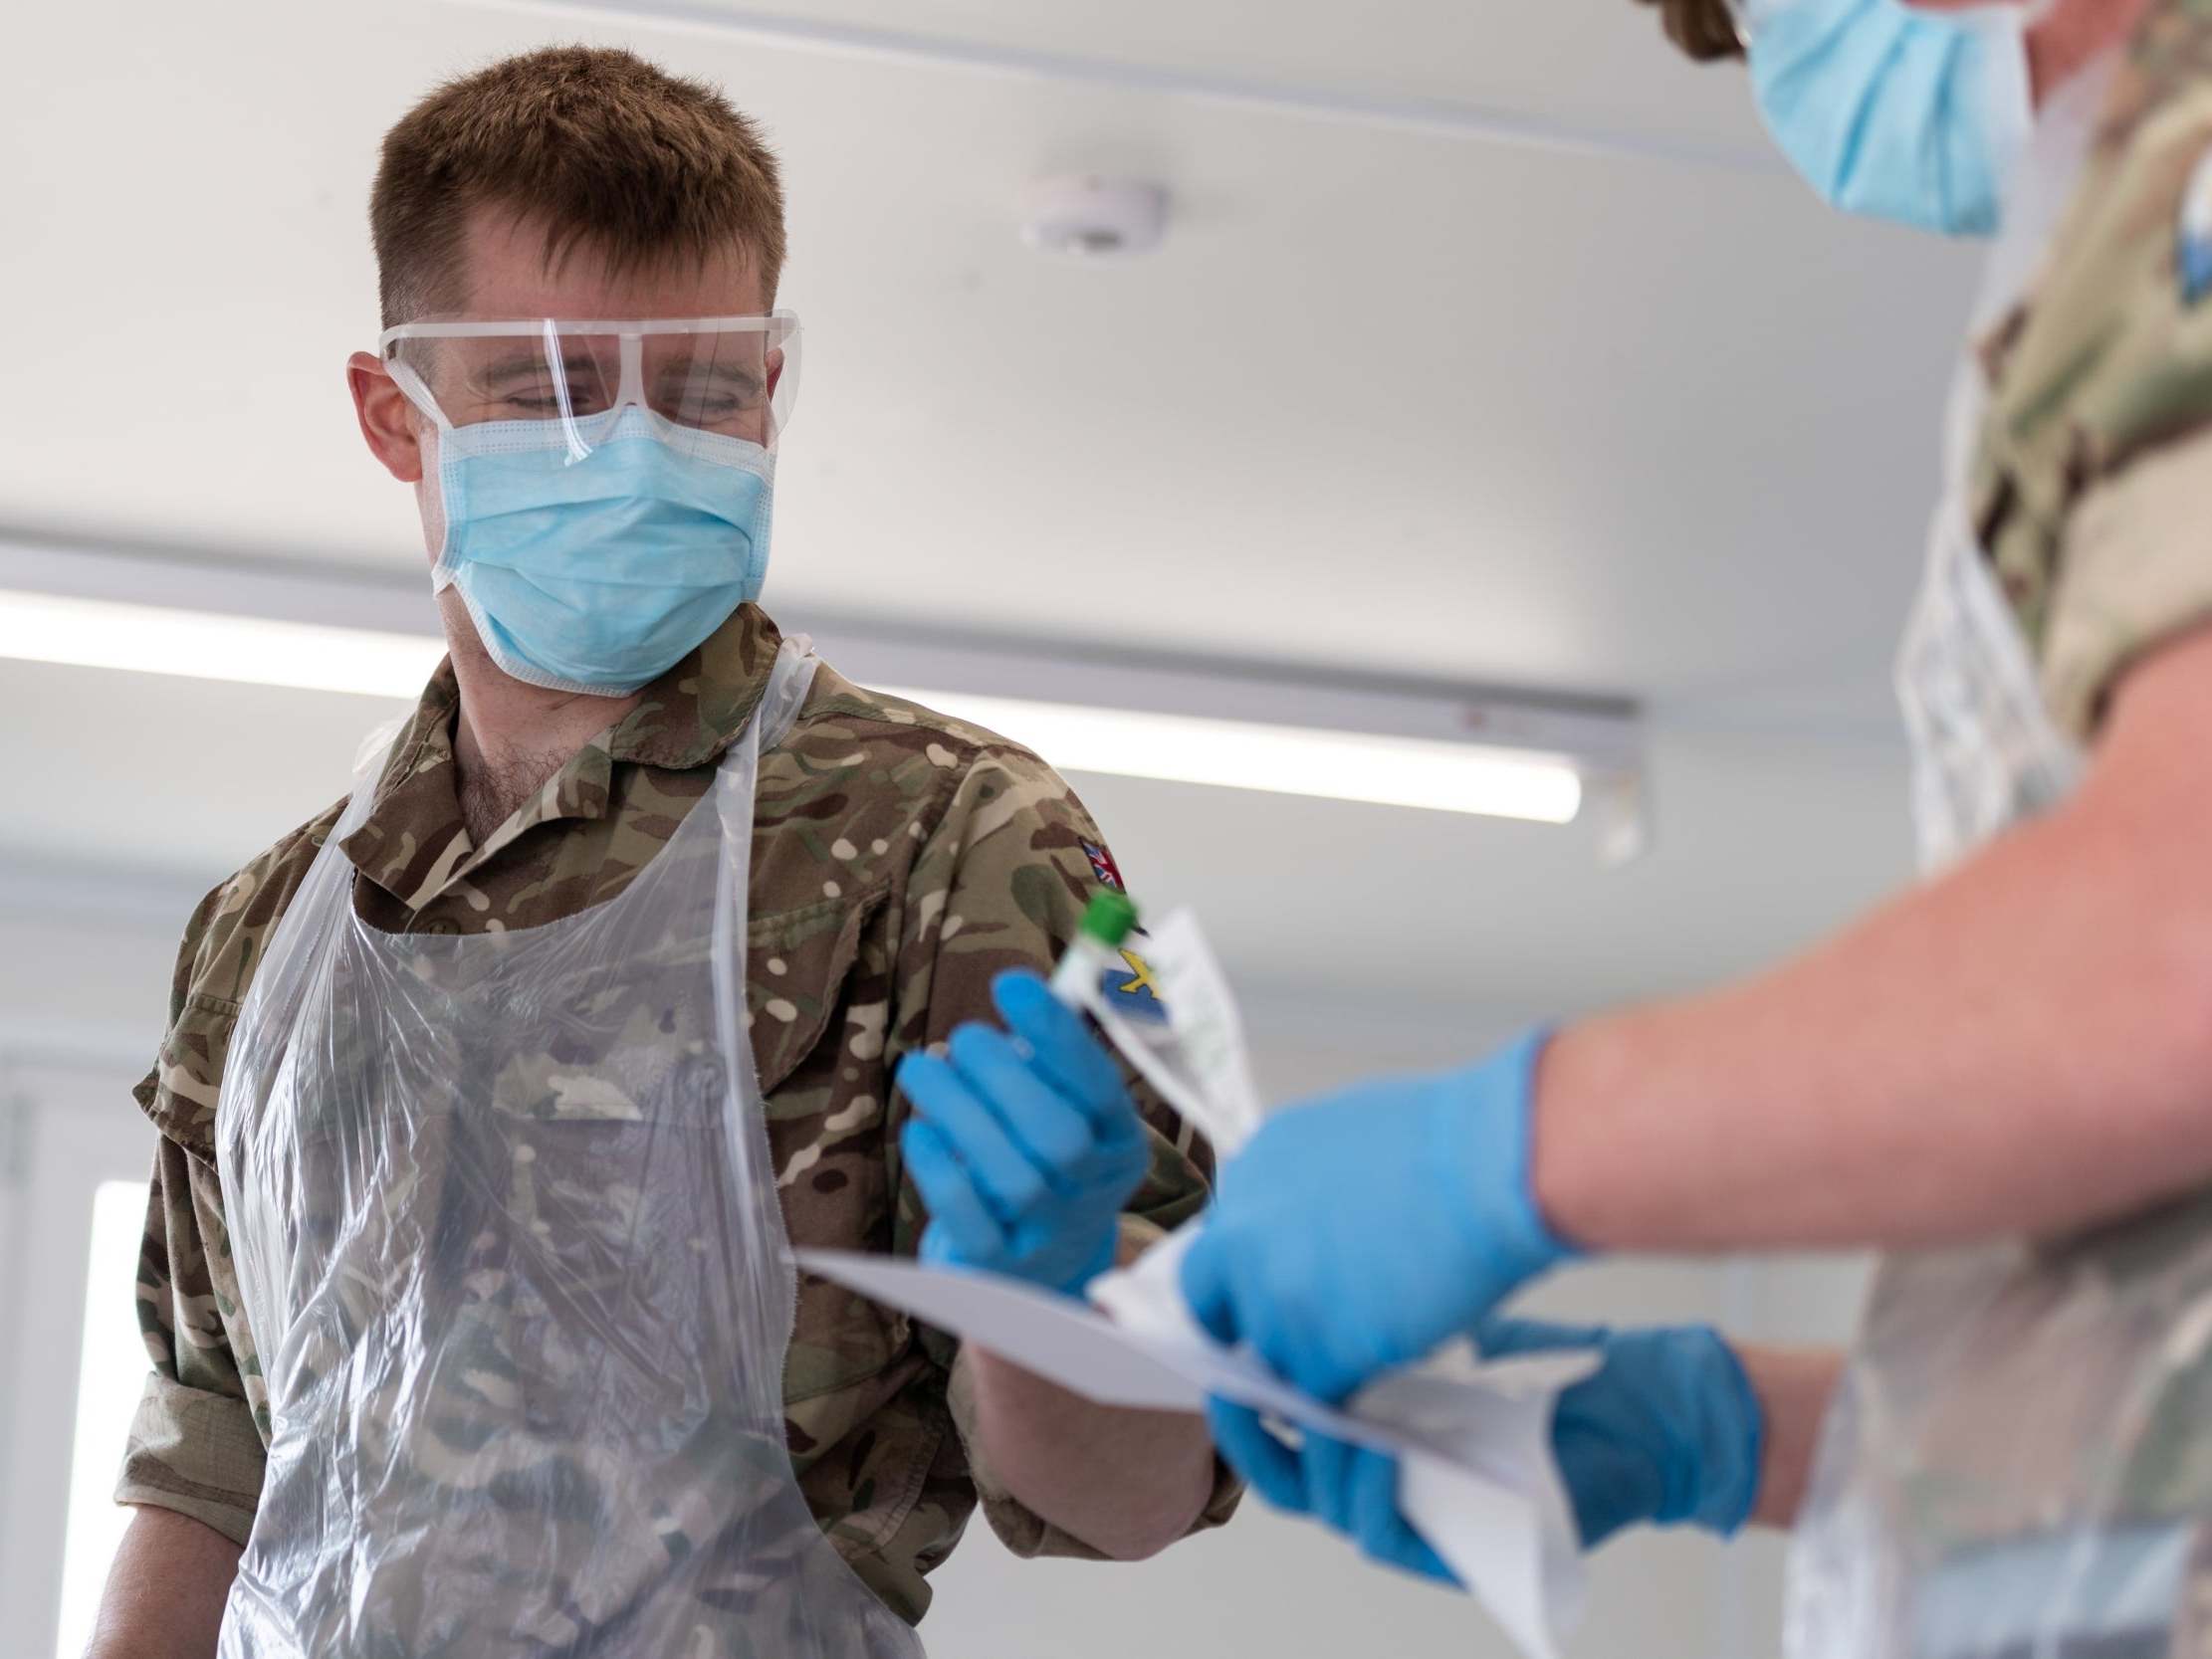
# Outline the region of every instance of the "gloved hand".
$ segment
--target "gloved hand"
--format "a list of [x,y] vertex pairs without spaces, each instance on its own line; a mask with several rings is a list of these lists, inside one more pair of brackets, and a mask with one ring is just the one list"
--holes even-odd
[[1353,1542],[1371,1561],[1455,1586],[1460,1580],[1401,1514],[1397,1496],[1399,1464],[1395,1457],[1304,1430],[1296,1448],[1275,1436],[1253,1410],[1215,1397],[1208,1405],[1209,1426],[1222,1459],[1270,1503],[1287,1513],[1312,1516]]
[[1325,1401],[1337,1402],[1382,1371],[1415,1360],[1481,1320],[1511,1291],[1571,1253],[1540,1217],[1529,1189],[1529,1127],[1533,1074],[1545,1035],[1537,1032],[1469,1071],[1370,1083],[1270,1118],[1222,1171],[1216,1199],[1182,1265],[1182,1288],[1196,1318],[1224,1344],[1248,1341],[1277,1373]]
[[1594,1549],[1630,1524],[1694,1525],[1726,1538],[1747,1522],[1757,1497],[1765,1432],[1764,1412],[1736,1353],[1716,1332],[1702,1326],[1614,1331],[1497,1319],[1478,1332],[1479,1348],[1486,1358],[1569,1348],[1595,1348],[1604,1355],[1601,1370],[1560,1394],[1554,1418],[1554,1448],[1585,1548]]
[[[1594,1549],[1631,1524],[1693,1524],[1726,1537],[1743,1526],[1756,1499],[1764,1432],[1763,1412],[1738,1359],[1716,1333],[1700,1327],[1620,1332],[1499,1320],[1482,1329],[1479,1343],[1486,1358],[1564,1348],[1596,1348],[1604,1356],[1601,1370],[1560,1394],[1553,1421],[1553,1449],[1585,1549]],[[1287,1512],[1313,1515],[1356,1543],[1371,1559],[1427,1577],[1456,1583],[1448,1567],[1403,1517],[1397,1503],[1397,1459],[1306,1432],[1296,1450],[1274,1436],[1254,1412],[1217,1400],[1210,1405],[1210,1423],[1220,1454],[1264,1497]]]
[[897,1079],[915,1108],[900,1141],[908,1168],[932,1215],[919,1249],[924,1261],[990,1270],[1074,1296],[1113,1264],[1121,1210],[1148,1172],[1151,1151],[1141,1119],[1113,1061],[1075,1013],[1056,1000],[1035,973],[1007,972],[994,981],[994,998],[1008,1031],[971,1022],[954,1031],[945,1057],[915,1053],[902,1064]]

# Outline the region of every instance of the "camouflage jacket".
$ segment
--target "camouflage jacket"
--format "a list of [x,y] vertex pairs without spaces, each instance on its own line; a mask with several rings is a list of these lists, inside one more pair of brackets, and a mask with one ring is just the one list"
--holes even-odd
[[2032,648],[2047,702],[2063,729],[2088,739],[2120,676],[2147,652],[2212,616],[2212,564],[2200,528],[2212,513],[2212,0],[2153,0],[2109,91],[2084,174],[2028,294],[1981,345],[1992,396],[1974,458],[1970,502],[1977,533]]
[[[1047,967],[1072,934],[1089,896],[1115,868],[1085,810],[1034,754],[978,729],[855,686],[823,665],[787,737],[762,756],[748,923],[747,1005],[787,1230],[794,1245],[912,1252],[926,1217],[897,1157],[905,1102],[890,1086],[899,1058],[990,1012],[989,980],[1006,966]],[[480,847],[462,826],[452,745],[458,691],[449,665],[436,674],[391,750],[371,813],[344,844],[362,920],[388,932],[472,933],[542,925],[619,894],[703,794],[766,685],[780,636],[766,615],[750,605],[648,692],[636,710],[576,752]],[[179,1510],[243,1544],[256,1511],[271,1423],[256,1334],[245,1325],[211,1140],[227,1047],[262,949],[343,807],[339,802],[280,841],[202,901],[183,937],[162,1053],[137,1095],[160,1134],[136,1296],[153,1369],[131,1430],[117,1500]],[[834,1547],[893,1610],[918,1621],[930,1598],[922,1576],[950,1554],[980,1496],[995,1531],[1019,1554],[1094,1554],[1008,1497],[969,1453],[959,1424],[949,1340],[818,1281],[802,1278],[784,1385],[787,1442],[803,1494]],[[1139,1092],[1154,1143],[1151,1173],[1124,1215],[1125,1251],[1188,1219],[1207,1197],[1211,1152],[1167,1107]],[[1234,1482],[1220,1473],[1203,1525],[1218,1524],[1234,1505]]]

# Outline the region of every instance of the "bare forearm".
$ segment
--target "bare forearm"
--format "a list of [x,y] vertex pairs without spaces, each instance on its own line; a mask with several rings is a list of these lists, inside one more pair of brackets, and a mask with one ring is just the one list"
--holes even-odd
[[1051,1524],[1116,1559],[1139,1559],[1154,1555],[1189,1532],[1208,1502],[1214,1483],[1214,1453],[1203,1418],[1099,1406],[986,1351],[964,1348],[958,1362],[969,1369],[981,1450],[1013,1496]]
[[1794,1527],[1804,1502],[1821,1431],[1843,1367],[1843,1355],[1833,1350],[1785,1349],[1738,1345],[1735,1349],[1760,1403],[1764,1427],[1759,1492],[1751,1520],[1755,1525],[1783,1529]]
[[224,1607],[240,1555],[240,1549],[219,1533],[186,1517],[159,1509],[139,1508],[128,1527],[110,1572],[96,1628],[86,1659],[214,1659]]
[[1705,997],[1595,1020],[1560,1034],[1539,1075],[1534,1175],[1540,1205],[1561,1232],[1591,1247],[1668,1249],[1926,1244],[2007,1233],[2061,1231],[2193,1187],[2212,1173],[2212,885],[2201,852],[2212,831],[2212,781],[2198,759],[2212,686],[2212,652],[2203,636],[2131,676],[2090,781],[2066,808],[2001,840],[1948,878],[1907,895],[1831,944],[1768,976]]

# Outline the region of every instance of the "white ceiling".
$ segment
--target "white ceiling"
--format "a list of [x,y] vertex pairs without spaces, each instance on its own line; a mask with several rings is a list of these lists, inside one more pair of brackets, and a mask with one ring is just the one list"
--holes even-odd
[[[1901,876],[1906,838],[1884,674],[1933,488],[1936,411],[1973,263],[1962,251],[1828,216],[1763,151],[1736,73],[1680,66],[1630,0],[1274,0],[1260,25],[1240,0],[788,0],[773,18],[690,0],[685,26],[451,0],[133,4],[24,8],[0,62],[0,298],[14,321],[0,412],[0,529],[400,568],[421,560],[410,501],[358,448],[339,369],[376,330],[364,201],[380,132],[430,83],[506,51],[559,37],[619,40],[717,82],[769,124],[788,166],[793,254],[782,297],[807,322],[803,394],[783,462],[771,606],[1261,659],[1317,672],[1366,669],[1643,697],[1656,713],[1660,852],[1632,871],[1596,871],[1588,834],[1115,780],[1082,781],[1139,884],[1198,901],[1240,973],[1320,1008],[1473,1001],[1487,1018],[1688,984],[1791,944]],[[362,702],[0,664],[0,852],[166,867],[207,881],[335,792]],[[1059,264],[1020,247],[1015,204],[1032,177],[1072,169],[1144,173],[1175,194],[1167,247],[1131,264]],[[1282,107],[1188,90],[1207,79],[1282,89]],[[1516,128],[1591,135],[1595,152],[1518,141]],[[1429,124],[1379,114],[1390,100],[1423,100]],[[1331,97],[1369,116],[1314,113]]]
[[769,40],[809,27],[832,33],[833,46],[865,47],[873,35],[895,49],[898,43],[1075,60],[1164,78],[1198,77],[1284,89],[1329,90],[1356,97],[1436,102],[1617,133],[1701,142],[1762,161],[1765,153],[1742,109],[1730,99],[1698,95],[1696,70],[1652,51],[1658,25],[1650,12],[1630,21],[1610,0],[1567,0],[1555,6],[1450,4],[1432,0],[1368,0],[1357,6],[1294,0],[1268,7],[1262,28],[1232,0],[1183,6],[1150,0],[1054,0],[1048,5],[1011,5],[1002,0],[804,0],[760,8],[721,0],[606,0],[605,4],[567,6],[560,15],[725,24]]

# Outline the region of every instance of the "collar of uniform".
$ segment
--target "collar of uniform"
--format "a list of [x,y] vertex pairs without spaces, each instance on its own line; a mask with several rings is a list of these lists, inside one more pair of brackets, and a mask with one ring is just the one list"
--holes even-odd
[[742,731],[766,690],[781,641],[779,630],[760,607],[748,603],[735,612],[706,642],[645,691],[638,706],[603,738],[611,760],[687,770],[716,761]]
[[340,848],[358,870],[412,910],[419,910],[477,870],[523,834],[549,820],[603,817],[611,798],[612,767],[619,762],[686,770],[715,761],[740,732],[763,695],[780,643],[779,631],[760,608],[747,604],[704,643],[646,690],[630,714],[582,745],[480,846],[469,838],[459,804],[452,734],[460,697],[450,664],[440,666],[394,744],[373,809]]

